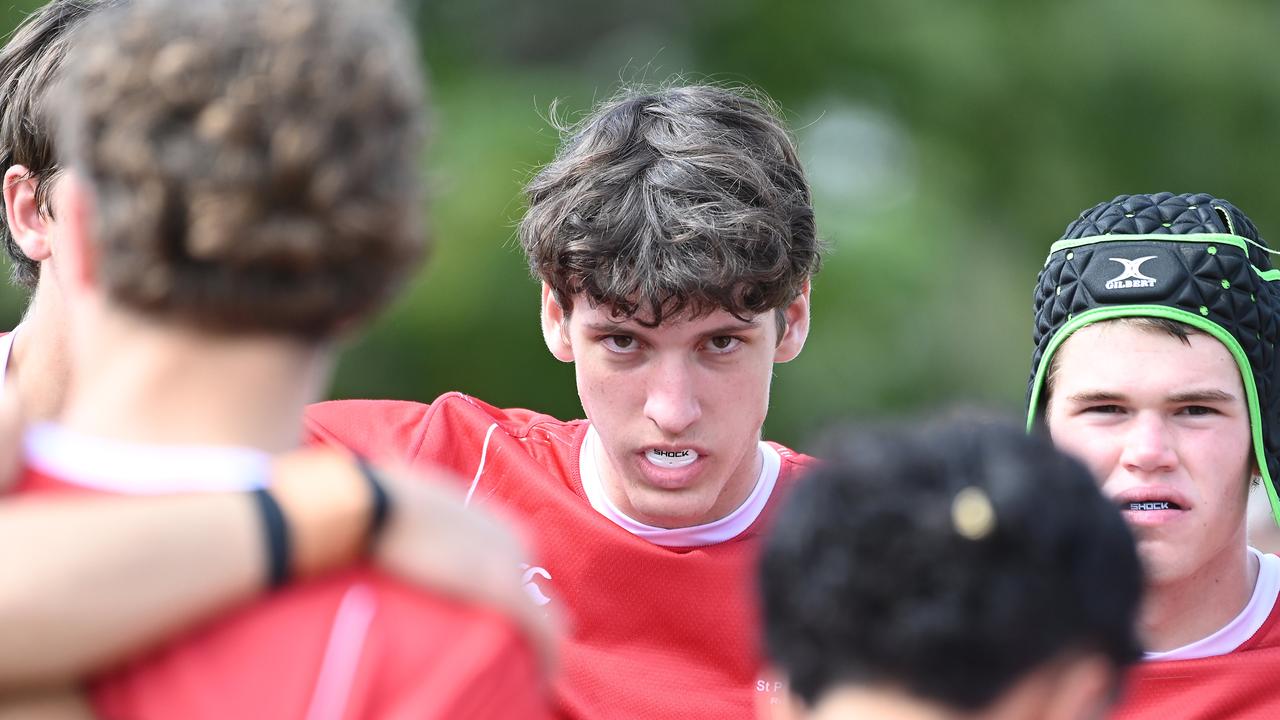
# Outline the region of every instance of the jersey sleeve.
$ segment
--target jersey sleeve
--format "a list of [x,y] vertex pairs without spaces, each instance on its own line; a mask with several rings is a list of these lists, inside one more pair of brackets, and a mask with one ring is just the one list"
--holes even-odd
[[[466,449],[446,442],[443,447],[452,451],[448,456],[432,456],[432,448],[439,444],[440,433],[433,432],[436,404],[427,404],[404,401],[372,400],[338,400],[314,404],[308,407],[305,416],[305,439],[308,444],[344,448],[387,468],[407,468],[423,477],[448,478],[460,487],[467,487],[468,479],[446,461],[466,455]],[[442,468],[453,470],[447,473],[432,472]]]
[[415,402],[380,400],[336,400],[309,405],[306,411],[304,424],[307,442],[346,448],[373,461],[412,464],[419,452],[427,431],[431,405]]
[[[530,427],[551,418],[522,409],[504,410],[459,393],[447,393],[429,404],[399,401],[371,400],[330,401],[309,406],[306,416],[306,432],[309,443],[344,447],[375,462],[406,466],[423,473],[442,468],[449,470],[457,480],[469,487],[487,470],[492,471],[500,437],[516,443],[526,436]],[[500,453],[510,455],[512,447],[508,444]]]

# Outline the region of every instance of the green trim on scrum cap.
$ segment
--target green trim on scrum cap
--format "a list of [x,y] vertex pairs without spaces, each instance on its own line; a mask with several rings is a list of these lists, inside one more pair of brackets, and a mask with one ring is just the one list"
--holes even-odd
[[[1162,305],[1122,305],[1097,308],[1083,312],[1069,320],[1056,332],[1047,345],[1037,369],[1028,406],[1026,430],[1031,433],[1040,411],[1040,400],[1046,377],[1056,351],[1075,332],[1096,322],[1124,318],[1151,317],[1177,321],[1193,327],[1219,340],[1235,359],[1245,391],[1255,461],[1263,478],[1274,519],[1280,526],[1280,500],[1273,485],[1267,463],[1262,434],[1261,410],[1252,366],[1236,338],[1218,324],[1204,317],[1183,310]],[[1115,238],[1133,237],[1120,235]],[[1159,236],[1163,241],[1167,236]]]
[[1219,243],[1232,245],[1248,253],[1247,240],[1241,236],[1218,233],[1200,233],[1183,235],[1167,234],[1121,234],[1097,235],[1058,241],[1052,244],[1049,255],[1064,249],[1071,249],[1083,246],[1111,242],[1133,242],[1148,241],[1182,243],[1208,244]]

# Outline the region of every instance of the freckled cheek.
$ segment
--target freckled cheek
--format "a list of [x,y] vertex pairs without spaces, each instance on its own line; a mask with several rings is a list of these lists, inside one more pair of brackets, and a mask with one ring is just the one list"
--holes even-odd
[[610,402],[612,393],[618,384],[610,378],[610,373],[591,369],[579,364],[576,377],[579,394],[585,408],[590,409],[597,405]]
[[758,427],[764,423],[768,405],[770,376],[769,372],[760,373],[753,369],[727,374],[723,377],[707,378],[700,383],[702,402],[705,410],[710,407],[719,409],[724,415],[727,422],[738,423]]
[[590,372],[580,372],[578,376],[579,395],[584,407],[596,422],[605,412],[612,416],[640,416],[643,410],[645,381],[634,374],[603,369],[597,369]]
[[[1199,446],[1189,447],[1182,460],[1196,481],[1202,495],[1214,497],[1224,505],[1243,506],[1247,501],[1250,486],[1248,478],[1252,472],[1253,464],[1252,445],[1248,442],[1227,442],[1207,441]],[[1238,437],[1249,437],[1247,427],[1234,435]],[[1234,473],[1228,469],[1238,468]]]

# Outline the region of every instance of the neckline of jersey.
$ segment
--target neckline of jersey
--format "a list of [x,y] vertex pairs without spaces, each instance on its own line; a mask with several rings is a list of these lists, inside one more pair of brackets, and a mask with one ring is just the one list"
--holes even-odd
[[1234,651],[1253,637],[1270,616],[1280,595],[1280,558],[1275,555],[1266,555],[1249,546],[1248,551],[1259,560],[1259,570],[1254,589],[1248,602],[1238,615],[1217,631],[1206,637],[1183,646],[1165,652],[1148,652],[1144,654],[1144,661],[1164,661],[1197,659],[1224,655]]
[[122,441],[85,434],[54,423],[40,423],[32,426],[24,436],[25,464],[33,470],[82,487],[120,494],[149,495],[188,492],[222,492],[256,490],[268,486],[271,455],[261,450],[238,446],[162,445]]
[[762,460],[761,469],[751,493],[739,507],[723,518],[704,524],[680,528],[659,528],[635,520],[618,509],[609,499],[605,491],[596,456],[600,440],[594,428],[589,424],[579,452],[579,470],[583,488],[589,502],[598,513],[634,535],[659,546],[675,548],[699,547],[721,543],[733,539],[750,527],[759,518],[772,494],[780,472],[781,457],[777,450],[764,440],[758,443]]

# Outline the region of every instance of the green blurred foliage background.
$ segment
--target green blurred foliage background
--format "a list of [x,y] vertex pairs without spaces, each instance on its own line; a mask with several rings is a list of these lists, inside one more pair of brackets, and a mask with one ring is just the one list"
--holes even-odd
[[[432,74],[436,136],[429,158],[435,255],[400,302],[344,354],[333,396],[429,399],[448,389],[464,390],[499,405],[532,407],[562,416],[580,415],[571,368],[553,360],[542,345],[537,322],[537,294],[514,240],[522,183],[553,154],[559,138],[545,119],[553,98],[572,120],[623,84],[664,82],[673,77],[755,85],[779,101],[795,132],[814,187],[820,231],[832,249],[813,287],[813,331],[801,358],[777,369],[767,436],[799,445],[831,417],[911,412],[958,400],[1015,412],[1022,401],[1030,356],[1030,289],[1049,245],[1078,211],[1127,192],[1206,191],[1231,200],[1247,211],[1265,234],[1280,233],[1280,211],[1269,202],[1280,155],[1279,6],[1266,0],[1127,2],[1106,0],[1042,3],[1008,0],[823,0],[790,2],[686,0],[453,0],[409,5]],[[11,288],[0,299],[5,325],[17,322],[24,300]],[[39,1],[6,2],[2,23],[7,31]]]

